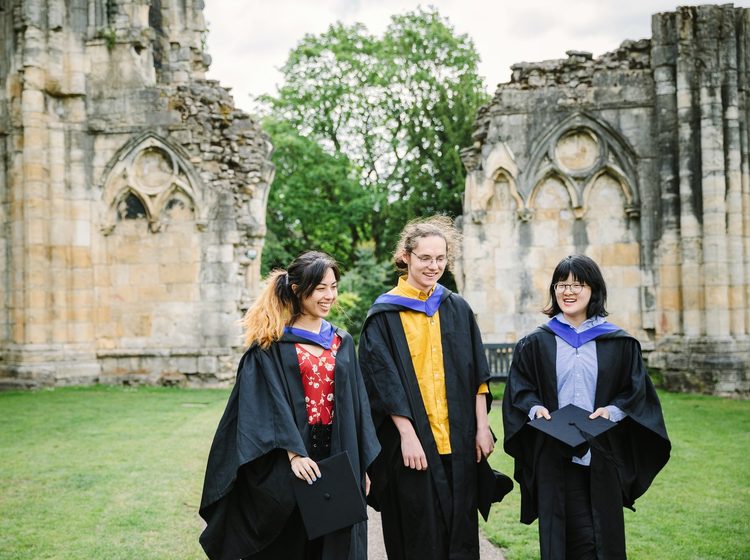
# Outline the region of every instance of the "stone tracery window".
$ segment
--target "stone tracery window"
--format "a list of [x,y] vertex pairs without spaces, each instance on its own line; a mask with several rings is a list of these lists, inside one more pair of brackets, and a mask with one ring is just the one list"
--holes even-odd
[[588,172],[599,163],[602,157],[602,148],[598,138],[593,132],[587,129],[574,129],[560,136],[552,149],[553,156],[557,164],[563,169],[572,174],[579,174]]
[[117,203],[116,208],[118,221],[127,219],[132,220],[147,218],[147,213],[142,200],[133,192],[127,192],[125,196]]
[[192,201],[184,194],[176,192],[168,199],[164,207],[164,216],[169,222],[186,221],[192,219],[193,215]]
[[103,196],[106,207],[102,230],[106,234],[112,233],[119,221],[145,219],[148,223],[150,231],[156,233],[170,223],[194,221],[199,230],[204,229],[206,222],[203,213],[201,191],[196,175],[182,157],[164,141],[148,133],[145,137],[132,141],[115,156],[105,179]]
[[624,141],[604,124],[580,113],[572,116],[560,123],[540,140],[537,148],[530,159],[530,173],[521,189],[532,213],[536,193],[550,177],[557,177],[566,187],[569,194],[571,208],[576,218],[581,218],[586,214],[591,190],[600,178],[607,176],[620,186],[624,199],[624,213],[629,218],[638,218],[640,205],[636,176],[633,170],[632,154]]

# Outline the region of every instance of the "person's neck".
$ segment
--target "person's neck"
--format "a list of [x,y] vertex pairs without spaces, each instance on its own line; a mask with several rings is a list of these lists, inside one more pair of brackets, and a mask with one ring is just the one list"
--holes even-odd
[[431,286],[427,286],[427,287],[419,285],[413,278],[407,276],[406,283],[412,287],[425,293],[425,294],[429,294],[430,292],[435,286],[437,282]]
[[291,326],[295,328],[299,328],[310,332],[319,333],[321,328],[323,319],[319,317],[310,316],[310,315],[303,314],[296,319]]
[[580,315],[572,316],[565,314],[563,315],[570,325],[577,329],[581,326],[581,325],[587,318],[584,313],[583,317]]

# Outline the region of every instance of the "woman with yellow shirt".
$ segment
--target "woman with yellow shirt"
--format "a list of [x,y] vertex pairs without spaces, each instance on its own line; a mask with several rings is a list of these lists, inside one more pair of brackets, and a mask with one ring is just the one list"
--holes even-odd
[[477,464],[494,450],[494,438],[489,428],[488,412],[491,399],[486,383],[490,375],[480,335],[471,307],[459,296],[437,283],[455,255],[458,234],[450,219],[443,215],[411,222],[404,228],[394,255],[395,264],[404,274],[395,288],[378,298],[369,311],[360,339],[359,358],[382,451],[371,467],[372,486],[369,501],[381,514],[385,544],[389,559],[479,559],[477,507]]

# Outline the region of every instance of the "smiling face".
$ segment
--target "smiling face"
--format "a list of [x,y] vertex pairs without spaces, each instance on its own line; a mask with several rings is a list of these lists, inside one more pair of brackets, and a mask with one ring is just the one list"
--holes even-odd
[[323,319],[328,315],[337,297],[337,281],[333,270],[329,267],[326,271],[323,277],[310,295],[300,300],[302,314],[315,319]]
[[[574,278],[573,274],[569,273],[567,279],[559,281],[555,287],[555,296],[557,304],[567,320],[574,326],[578,326],[587,319],[587,310],[589,302],[591,298],[591,288]],[[575,285],[583,286],[580,293],[576,294],[574,289]],[[558,288],[563,287],[562,291]]]
[[405,252],[402,259],[407,265],[407,282],[414,287],[427,293],[432,289],[444,273],[447,262],[447,245],[445,239],[436,235],[419,238],[411,252]]

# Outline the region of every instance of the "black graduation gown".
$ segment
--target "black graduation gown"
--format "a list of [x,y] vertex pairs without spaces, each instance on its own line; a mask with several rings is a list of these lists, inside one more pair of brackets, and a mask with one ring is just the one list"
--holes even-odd
[[[292,476],[286,449],[307,456],[311,441],[303,388],[294,342],[309,342],[288,333],[266,350],[252,346],[241,359],[235,384],[214,438],[209,455],[199,513],[208,524],[199,539],[210,560],[233,560],[256,554],[276,539],[296,506],[291,484]],[[366,393],[356,359],[353,340],[347,332],[337,329],[342,342],[337,353],[334,374],[334,417],[331,445],[331,455],[346,449],[355,472],[359,475],[364,496],[365,471],[380,450],[372,422]],[[366,522],[325,536],[323,558],[333,560],[366,558]]]
[[[618,407],[628,415],[614,428],[597,438],[601,448],[592,447],[592,458],[590,467],[592,512],[599,560],[626,558],[622,506],[633,509],[634,501],[642,495],[668,460],[671,449],[658,397],[644,367],[639,342],[622,330],[596,337],[598,373],[594,404],[595,408],[611,405]],[[558,409],[556,370],[556,337],[547,326],[543,325],[519,341],[515,348],[503,402],[504,450],[515,459],[514,477],[521,487],[521,522],[529,524],[539,517],[541,559],[563,559],[565,555],[564,476],[563,469],[572,455],[554,440],[527,426],[529,410],[535,405],[542,405],[552,412]]]
[[[462,298],[445,289],[439,310],[452,457],[452,492],[442,464],[423,403],[399,313],[404,308],[395,304],[376,303],[369,311],[359,342],[359,358],[382,451],[370,469],[371,491],[367,502],[381,512],[388,559],[414,558],[437,560],[478,558],[477,488],[475,443],[476,429],[476,396],[479,385],[489,380],[489,369],[483,349],[480,333],[471,308]],[[426,454],[428,470],[418,471],[403,466],[399,435],[391,419],[391,414],[410,418]]]

